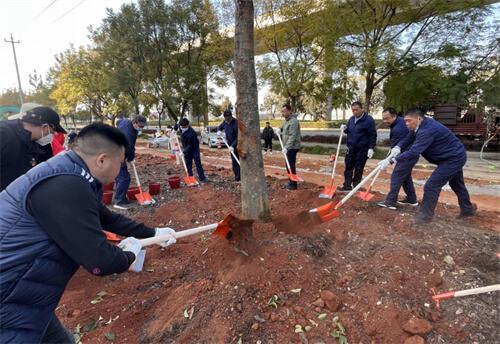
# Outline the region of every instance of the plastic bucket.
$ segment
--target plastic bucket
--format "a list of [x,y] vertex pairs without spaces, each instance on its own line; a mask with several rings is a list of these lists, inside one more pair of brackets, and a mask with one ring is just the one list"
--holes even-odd
[[160,193],[160,190],[161,188],[159,183],[150,183],[149,186],[149,191],[150,195],[156,195]]
[[130,187],[127,192],[127,197],[129,200],[130,201],[136,200],[135,194],[139,193],[140,191],[138,187]]
[[180,188],[180,178],[177,176],[173,176],[168,178],[168,182],[171,189],[176,189]]
[[111,191],[104,191],[103,194],[102,199],[103,203],[107,205],[111,204],[113,196],[113,192]]
[[108,184],[104,184],[103,187],[103,191],[113,191],[114,186],[114,182],[112,182]]

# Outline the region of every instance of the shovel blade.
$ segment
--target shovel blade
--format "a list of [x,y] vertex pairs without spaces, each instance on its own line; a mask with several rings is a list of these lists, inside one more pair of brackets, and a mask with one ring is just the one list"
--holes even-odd
[[288,173],[288,177],[291,181],[298,182],[303,182],[303,179],[298,176],[299,175]]
[[149,205],[154,203],[154,201],[151,195],[147,192],[140,192],[136,194],[135,195],[135,196],[137,200],[140,205]]
[[195,186],[200,185],[194,176],[185,176],[183,179],[186,185],[189,186]]
[[332,199],[334,196],[336,192],[337,187],[335,186],[331,186],[327,185],[329,186],[325,186],[321,193],[320,192],[319,198]]
[[232,236],[232,232],[241,228],[253,226],[252,225],[254,221],[246,219],[240,219],[232,214],[228,214],[223,220],[218,223],[218,225],[212,234],[222,237],[229,240]]
[[335,205],[333,202],[329,202],[329,203],[311,210],[308,212],[312,213],[316,213],[318,216],[321,222],[326,222],[331,220],[340,216],[340,213],[335,209]]
[[364,201],[370,201],[374,196],[375,195],[369,192],[370,191],[367,191],[363,192],[359,192],[355,195],[359,198]]

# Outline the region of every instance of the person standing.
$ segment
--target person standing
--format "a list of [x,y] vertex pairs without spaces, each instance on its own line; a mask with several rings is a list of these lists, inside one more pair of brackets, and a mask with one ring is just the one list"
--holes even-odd
[[264,151],[267,152],[272,152],[272,142],[274,134],[274,130],[273,129],[270,125],[270,122],[266,122],[266,125],[264,129],[263,130],[262,137],[264,141]]
[[[228,144],[230,152],[234,153],[235,157],[239,159],[238,148],[237,150],[238,138],[238,125],[237,120],[232,115],[231,110],[225,110],[223,114],[224,120],[218,127],[217,135],[222,137],[222,132],[223,130]],[[231,153],[232,168],[234,175],[235,181],[240,182],[240,166]]]
[[[141,245],[137,238],[160,236],[170,237],[164,246],[175,243],[174,230],[170,228],[152,228],[110,211],[100,200],[101,185],[112,182],[119,170],[127,143],[125,136],[117,129],[104,124],[96,123],[83,128],[78,135],[78,146],[72,151],[60,154],[38,165],[11,183],[0,195],[0,272],[2,279],[0,286],[1,299],[0,343],[74,343],[73,335],[61,323],[55,314],[55,310],[68,283],[80,265],[95,276],[104,276],[127,271],[141,250]],[[125,239],[117,246],[108,243],[102,227],[116,234],[132,237]]]
[[[415,226],[431,222],[434,216],[435,208],[442,188],[447,182],[457,196],[460,209],[459,218],[474,216],[476,211],[470,200],[469,194],[464,182],[463,169],[467,159],[465,147],[459,139],[447,128],[436,120],[426,116],[419,108],[413,108],[406,111],[404,119],[410,133],[393,148],[394,159],[397,164],[415,161],[421,154],[427,161],[438,166],[424,184],[424,195],[417,215],[414,220]],[[407,150],[398,154],[407,148]]]
[[199,141],[196,133],[192,127],[191,127],[187,118],[183,118],[179,121],[179,125],[181,133],[181,140],[183,149],[181,158],[183,157],[185,161],[189,176],[193,176],[192,164],[194,160],[200,182],[206,182],[206,179],[201,161],[200,154]]
[[351,108],[353,114],[348,121],[347,125],[342,125],[341,128],[347,135],[346,146],[347,146],[345,158],[344,185],[338,190],[341,192],[349,192],[361,181],[365,165],[368,158],[372,158],[374,154],[374,149],[377,139],[377,133],[374,120],[369,114],[363,111],[361,102],[357,101],[352,103]]
[[130,185],[131,179],[127,163],[133,162],[135,158],[135,146],[137,138],[143,128],[146,126],[147,122],[146,118],[142,116],[136,116],[133,120],[123,119],[118,122],[117,128],[124,134],[127,139],[128,143],[125,150],[125,160],[122,164],[118,176],[116,177],[115,184],[116,189],[114,202],[113,206],[115,209],[126,210],[130,207],[130,202],[127,197],[128,189]]
[[[411,174],[414,166],[418,160],[418,156],[417,158],[409,160],[396,164],[391,175],[390,190],[384,201],[377,203],[378,206],[392,210],[397,210],[397,204],[403,205],[418,206],[417,198]],[[389,107],[383,110],[382,117],[383,121],[390,126],[390,139],[391,149],[397,146],[408,134],[409,130],[406,126],[403,118],[398,116],[394,108]],[[402,200],[398,200],[398,195],[401,187],[402,187],[407,196]]]
[[[288,166],[287,169],[288,173],[296,174],[296,160],[297,154],[301,147],[301,133],[300,124],[296,116],[292,114],[291,106],[289,104],[285,104],[282,108],[282,114],[285,119],[282,131],[283,139],[283,153],[287,156],[290,166],[291,171],[288,171]],[[285,189],[292,190],[297,190],[297,182],[290,179]]]
[[36,106],[26,110],[21,119],[2,121],[0,123],[0,191],[4,190],[11,182],[38,164],[52,157],[52,149],[50,145],[52,141],[54,131],[64,130],[60,124],[60,117],[55,111],[48,107]]

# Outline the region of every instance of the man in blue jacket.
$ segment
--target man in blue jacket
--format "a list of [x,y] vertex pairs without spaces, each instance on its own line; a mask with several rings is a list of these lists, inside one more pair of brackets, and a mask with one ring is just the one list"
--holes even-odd
[[430,222],[433,218],[439,195],[443,186],[448,183],[457,196],[460,209],[459,218],[467,217],[475,215],[475,210],[470,200],[469,194],[464,182],[463,169],[467,159],[465,148],[461,142],[448,128],[431,118],[425,116],[421,110],[415,108],[407,110],[404,121],[411,132],[393,149],[401,151],[408,147],[408,149],[395,157],[397,164],[415,161],[421,154],[427,161],[438,166],[425,183],[423,199],[414,222],[417,225]]
[[[390,190],[384,201],[377,203],[379,206],[393,210],[397,210],[397,204],[403,205],[418,206],[417,197],[415,191],[411,174],[412,170],[418,160],[418,156],[417,158],[396,164],[392,173],[391,178]],[[383,110],[382,117],[383,121],[390,126],[390,141],[391,149],[397,146],[399,142],[403,140],[408,135],[409,131],[403,118],[397,115],[396,110],[390,107]],[[401,186],[406,193],[406,197],[402,200],[398,200],[398,196]]]
[[122,164],[118,175],[115,181],[115,186],[116,188],[113,207],[122,210],[128,210],[130,203],[127,197],[127,192],[130,185],[131,179],[128,169],[127,162],[132,162],[135,158],[135,146],[137,137],[147,123],[146,117],[140,116],[136,116],[133,120],[123,119],[118,122],[117,128],[126,136],[128,143],[125,150],[125,160]]
[[[141,245],[137,238],[143,238],[175,234],[171,228],[152,228],[110,211],[101,201],[101,186],[113,181],[120,168],[127,140],[119,130],[104,124],[96,123],[83,128],[78,135],[74,150],[60,154],[34,167],[11,183],[0,195],[0,330],[0,343],[74,343],[73,335],[60,323],[54,312],[69,281],[80,265],[94,276],[104,276],[127,271],[141,250]],[[117,234],[131,237],[123,240],[118,246],[108,244],[103,228]],[[173,244],[176,240],[172,237],[166,245]]]
[[181,133],[181,139],[183,150],[181,154],[185,161],[189,176],[193,176],[192,164],[194,160],[200,182],[205,182],[206,178],[204,172],[201,162],[200,154],[199,141],[196,133],[193,128],[189,125],[189,121],[187,118],[183,118],[179,121],[179,125]]
[[[224,131],[227,142],[229,146],[229,150],[235,154],[239,160],[239,156],[237,148],[238,140],[238,124],[236,119],[232,115],[232,113],[229,109],[223,112],[224,120],[218,127],[217,135],[220,136],[222,135],[222,131]],[[230,154],[232,162],[232,167],[235,178],[235,181],[240,182],[240,167],[238,163],[234,157]]]
[[370,115],[362,110],[362,104],[358,101],[351,104],[351,109],[353,114],[346,125],[342,125],[341,128],[347,135],[345,162],[344,185],[338,190],[342,192],[348,192],[360,182],[362,178],[363,172],[367,159],[373,157],[375,147],[377,139],[377,134],[374,120]]

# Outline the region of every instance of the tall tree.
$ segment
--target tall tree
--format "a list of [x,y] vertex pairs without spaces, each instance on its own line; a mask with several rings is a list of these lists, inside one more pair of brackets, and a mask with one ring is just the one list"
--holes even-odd
[[240,152],[241,172],[241,191],[242,211],[244,216],[254,219],[270,220],[270,213],[268,195],[263,163],[260,136],[260,130],[258,108],[258,98],[254,56],[254,11],[253,0],[235,0],[236,9],[235,14],[235,37],[234,68],[237,98],[236,105],[236,113],[239,124],[239,140],[238,144]]

